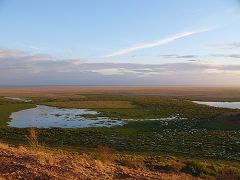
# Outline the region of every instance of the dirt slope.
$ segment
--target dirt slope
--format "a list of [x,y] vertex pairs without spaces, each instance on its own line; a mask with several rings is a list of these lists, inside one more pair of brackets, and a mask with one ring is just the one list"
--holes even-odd
[[106,179],[156,179],[183,180],[194,179],[192,176],[185,174],[155,172],[139,169],[132,169],[114,164],[110,163],[104,163],[100,161],[94,159],[86,155],[77,156],[75,155],[69,155],[52,152],[40,151],[41,150],[36,151],[24,148],[24,147],[17,148],[9,147],[4,144],[0,144],[0,179],[29,179],[27,180],[36,179],[89,179],[89,180],[93,179],[97,180]]

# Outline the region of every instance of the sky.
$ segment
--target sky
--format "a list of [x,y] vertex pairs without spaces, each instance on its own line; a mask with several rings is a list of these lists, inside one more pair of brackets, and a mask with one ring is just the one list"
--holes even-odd
[[17,85],[23,86],[28,85],[147,85],[152,86],[179,85],[202,86],[240,86],[240,0],[203,0],[199,1],[185,0],[120,0],[116,1],[110,0],[43,0],[39,1],[25,0],[0,0],[0,86]]

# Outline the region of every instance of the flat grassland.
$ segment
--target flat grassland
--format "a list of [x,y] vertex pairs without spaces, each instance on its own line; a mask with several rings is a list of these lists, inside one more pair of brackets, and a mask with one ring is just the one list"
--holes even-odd
[[107,100],[109,101],[69,101],[63,102],[65,101],[57,102],[50,102],[46,103],[46,105],[59,107],[68,108],[76,108],[91,109],[95,109],[99,108],[103,109],[108,108],[113,109],[117,109],[122,108],[120,109],[129,108],[133,108],[135,107],[131,102],[127,101],[113,101]]
[[29,97],[39,97],[37,96],[46,97],[66,97],[75,96],[79,94],[120,94],[141,95],[154,95],[172,97],[176,97],[189,99],[194,100],[203,100],[208,101],[206,100],[217,101],[240,101],[240,86],[236,87],[155,87],[133,86],[42,86],[34,87],[28,86],[30,87],[0,87],[0,95],[11,96],[16,96],[20,97],[24,96]]
[[[13,145],[28,144],[26,136],[28,133],[28,128],[13,128],[7,126],[11,112],[34,107],[39,104],[70,108],[82,108],[93,109],[100,113],[96,115],[85,115],[89,118],[94,118],[97,116],[108,117],[114,119],[127,119],[127,123],[123,126],[108,128],[104,127],[79,129],[75,128],[63,128],[37,129],[38,138],[39,144],[49,147],[50,149],[55,148],[73,152],[90,152],[102,145],[107,145],[113,152],[130,154],[134,156],[139,155],[140,157],[151,156],[148,160],[143,161],[144,166],[155,171],[162,171],[168,169],[169,164],[164,164],[165,160],[156,160],[155,157],[173,157],[180,161],[182,158],[187,166],[184,171],[193,175],[201,177],[213,176],[218,177],[221,173],[228,174],[234,178],[240,177],[239,164],[240,158],[239,154],[240,150],[240,109],[235,109],[217,108],[193,103],[192,100],[216,101],[240,101],[240,88],[225,88],[169,87],[76,87],[70,87],[61,86],[57,87],[16,87],[0,88],[0,140]],[[22,97],[34,100],[30,103],[26,103],[7,99],[3,96]],[[226,164],[227,167],[222,168],[222,164]],[[174,118],[169,120],[165,118]]]

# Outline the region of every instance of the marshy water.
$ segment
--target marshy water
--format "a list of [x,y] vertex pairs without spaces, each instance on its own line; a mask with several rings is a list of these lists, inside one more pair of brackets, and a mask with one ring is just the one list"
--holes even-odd
[[[47,128],[55,127],[68,128],[76,128],[99,127],[106,127],[121,126],[125,124],[128,120],[113,120],[109,118],[105,117],[98,117],[94,119],[90,118],[84,117],[84,115],[95,115],[99,113],[91,110],[81,109],[72,109],[52,107],[43,105],[37,105],[37,107],[20,111],[12,113],[10,117],[12,120],[8,123],[10,127],[24,128],[28,127]],[[217,107],[229,108],[240,109],[240,102],[211,102],[197,101],[193,101],[194,103],[207,105]],[[15,97],[5,97],[5,98],[14,100],[28,102],[32,101],[24,99]],[[167,121],[169,120],[182,119],[178,117],[170,117],[172,118],[154,119],[155,120]]]
[[240,102],[211,102],[197,101],[193,101],[194,103],[207,105],[215,107],[229,108],[236,109],[240,109]]
[[32,102],[32,100],[29,100],[17,97],[4,97],[4,98],[12,100],[20,101],[27,102]]
[[36,108],[28,109],[17,112],[12,113],[10,117],[12,119],[9,123],[9,126],[13,127],[22,128],[28,127],[47,128],[55,127],[68,128],[75,128],[98,127],[107,127],[120,126],[124,124],[124,121],[114,120],[104,117],[99,117],[95,119],[92,119],[83,117],[83,115],[90,114],[97,114],[97,112],[83,109],[73,109],[59,108],[42,105],[38,105]]

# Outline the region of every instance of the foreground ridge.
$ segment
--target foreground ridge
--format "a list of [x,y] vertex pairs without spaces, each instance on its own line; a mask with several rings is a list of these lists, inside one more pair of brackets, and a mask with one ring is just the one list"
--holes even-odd
[[7,179],[74,179],[165,179],[163,180],[178,179],[197,179],[189,175],[182,173],[175,173],[155,172],[143,169],[134,169],[123,166],[118,165],[114,163],[108,162],[103,162],[95,159],[88,155],[73,155],[59,152],[42,150],[35,150],[30,148],[26,148],[21,146],[17,148],[9,146],[5,144],[0,144],[0,178]]

